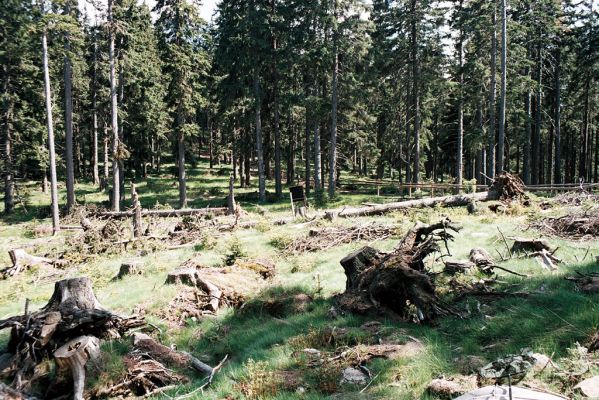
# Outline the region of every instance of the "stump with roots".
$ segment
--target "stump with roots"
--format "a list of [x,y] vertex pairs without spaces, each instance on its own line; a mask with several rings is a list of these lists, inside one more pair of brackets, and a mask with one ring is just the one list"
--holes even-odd
[[[69,344],[73,339],[82,340],[80,336],[93,336],[97,338],[109,337],[114,338],[119,337],[132,328],[139,327],[145,324],[144,320],[136,316],[128,317],[117,315],[108,310],[99,303],[93,291],[91,280],[85,277],[64,280],[56,282],[53,295],[45,306],[37,311],[30,313],[27,306],[23,315],[13,317],[0,321],[0,329],[11,328],[10,338],[6,349],[7,353],[13,355],[14,365],[6,375],[0,378],[14,378],[16,391],[25,386],[29,386],[36,378],[34,371],[37,364],[45,359],[49,359],[57,355],[53,352],[57,349],[59,361],[64,353],[60,347]],[[85,339],[85,347],[88,355],[91,348],[90,339]]]
[[341,261],[347,279],[345,292],[337,297],[338,306],[349,311],[362,314],[373,312],[391,312],[407,319],[412,319],[421,322],[430,322],[440,315],[456,314],[451,308],[445,305],[436,295],[434,283],[425,270],[424,261],[425,257],[434,252],[441,252],[440,242],[444,242],[447,250],[447,242],[453,238],[449,231],[458,232],[461,228],[447,219],[432,225],[418,224],[410,230],[392,253],[384,253],[369,247],[365,247],[350,254]]

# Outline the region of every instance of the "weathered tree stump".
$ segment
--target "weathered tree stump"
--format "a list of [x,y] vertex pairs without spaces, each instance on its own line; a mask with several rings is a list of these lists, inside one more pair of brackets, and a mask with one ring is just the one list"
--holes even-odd
[[115,280],[121,279],[126,276],[131,275],[141,275],[143,272],[143,263],[140,261],[130,261],[121,264],[118,274],[114,279]]
[[350,254],[341,261],[347,279],[345,292],[336,298],[340,308],[357,313],[366,313],[374,311],[390,311],[404,318],[424,322],[434,320],[437,316],[455,312],[443,304],[436,295],[433,282],[425,270],[423,260],[428,254],[440,250],[438,242],[451,240],[452,236],[448,231],[458,232],[461,228],[454,225],[447,219],[436,224],[430,225],[418,224],[409,231],[394,251],[388,254],[366,247]]
[[60,372],[70,370],[73,379],[74,389],[74,400],[83,400],[83,396],[85,385],[85,367],[88,361],[97,359],[100,355],[99,339],[93,336],[82,336],[69,341],[54,352],[54,359]]
[[546,240],[542,239],[533,239],[517,237],[509,238],[515,241],[511,249],[512,253],[533,252],[539,252],[544,250],[549,252],[553,252],[549,244]]
[[495,261],[489,253],[483,248],[475,248],[470,251],[469,260],[473,263],[483,272],[488,274],[492,273],[493,269],[496,265]]
[[188,268],[184,268],[178,269],[168,274],[166,284],[184,284],[197,287],[206,293],[210,296],[209,303],[209,307],[210,311],[216,312],[219,308],[222,297],[222,291],[215,285],[205,278],[201,276],[200,269],[196,267],[190,267]]
[[20,382],[32,379],[36,364],[50,357],[55,349],[59,348],[73,339],[83,336],[108,337],[119,337],[132,328],[143,326],[145,323],[143,319],[136,316],[126,317],[115,314],[109,311],[100,304],[93,291],[90,278],[83,277],[64,280],[56,282],[53,295],[45,306],[39,310],[31,313],[26,310],[25,314],[0,321],[0,329],[11,328],[11,333],[6,349],[9,354],[15,355],[17,362],[7,377],[16,376]]

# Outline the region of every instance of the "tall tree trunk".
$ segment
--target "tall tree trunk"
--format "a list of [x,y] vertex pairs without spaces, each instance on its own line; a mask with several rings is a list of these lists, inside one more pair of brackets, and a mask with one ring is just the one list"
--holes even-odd
[[265,170],[263,146],[261,112],[261,103],[260,86],[258,69],[255,66],[253,74],[254,75],[253,80],[255,100],[255,118],[256,140],[256,152],[258,160],[259,190],[259,199],[262,203],[266,200],[265,185]]
[[52,104],[48,59],[47,34],[44,28],[42,35],[42,46],[43,68],[45,88],[45,97],[47,120],[48,142],[51,183],[51,201],[53,230],[54,236],[60,230],[59,215],[57,182],[55,149],[53,123],[52,110]]
[[411,22],[411,42],[412,64],[412,71],[413,87],[412,91],[413,101],[413,112],[414,126],[413,130],[414,140],[414,152],[413,183],[419,183],[420,171],[420,99],[419,92],[420,78],[418,50],[417,29],[416,15],[418,0],[411,0],[411,11],[412,15]]
[[501,80],[499,109],[498,128],[497,162],[496,171],[498,174],[503,172],[505,170],[509,169],[509,165],[504,165],[505,139],[506,109],[506,92],[507,70],[507,16],[506,12],[507,8],[506,0],[501,0],[502,23],[501,30]]
[[108,17],[110,25],[109,28],[109,53],[110,75],[111,118],[112,138],[112,152],[113,180],[112,211],[120,211],[120,174],[119,151],[119,134],[118,119],[117,94],[115,64],[115,29],[112,10],[113,0],[108,0]]
[[321,165],[320,132],[320,127],[316,118],[314,122],[313,151],[314,149],[314,184],[316,193],[321,192],[322,188],[321,185],[321,170],[320,172]]
[[555,115],[554,119],[555,131],[555,151],[554,174],[554,182],[558,184],[562,183],[562,157],[561,146],[562,148],[561,139],[561,55],[560,44],[558,43],[556,50],[555,73],[554,71],[555,79]]
[[[461,186],[463,178],[463,153],[464,131],[463,90],[464,79],[463,66],[463,28],[460,23],[459,36],[457,44],[458,60],[458,80],[459,84],[458,93],[459,98],[458,101],[458,131],[457,144],[456,167],[457,184]],[[463,4],[463,0],[460,0],[459,5],[459,13],[462,14]]]
[[488,136],[487,159],[487,176],[492,180],[495,175],[495,151],[496,129],[496,80],[497,58],[497,32],[496,1],[494,0],[492,19],[492,36],[490,70],[489,106],[489,127]]
[[584,102],[583,117],[581,134],[582,140],[582,151],[580,152],[579,169],[578,176],[579,174],[579,179],[586,179],[587,170],[586,170],[589,148],[589,131],[590,109],[590,77],[586,75],[584,90]]
[[334,48],[333,63],[332,88],[332,103],[331,126],[331,132],[329,154],[329,172],[328,193],[330,198],[334,197],[335,193],[336,185],[337,153],[337,122],[338,100],[338,83],[339,63],[338,44],[339,40],[338,21],[338,16],[337,12],[338,8],[338,1],[334,0],[334,23],[333,44]]
[[[532,132],[532,118],[531,91],[527,87],[525,97],[525,127],[526,137],[524,142],[523,167],[523,180],[526,185],[531,184],[531,154]],[[525,70],[525,76],[530,77],[530,68],[527,66]],[[527,59],[531,58],[530,44],[527,48]]]
[[184,120],[183,110],[181,109],[182,105],[179,105],[179,109],[177,112],[177,134],[178,156],[178,173],[179,195],[179,207],[183,209],[187,207],[186,177],[185,164],[185,139],[183,130]]
[[[282,181],[281,158],[281,148],[280,125],[279,94],[279,88],[278,63],[277,59],[278,45],[277,38],[273,36],[272,44],[273,52],[273,63],[272,67],[273,81],[273,93],[274,121],[275,158],[275,193],[277,198],[282,197]],[[271,5],[273,16],[276,15],[275,0],[272,0]]]
[[11,83],[7,64],[4,68],[5,77],[3,86],[4,100],[4,133],[3,154],[2,154],[4,169],[4,212],[8,214],[12,213],[14,209],[14,185],[13,172],[12,149],[12,128],[13,102],[9,92],[10,84]]
[[[65,156],[66,166],[67,214],[70,213],[75,204],[74,181],[73,138],[73,111],[72,88],[72,70],[70,56],[70,41],[68,33],[65,36],[64,52],[65,50],[64,61],[64,85],[65,107]],[[70,6],[67,0],[65,10],[65,15],[70,15]]]
[[[124,105],[124,86],[123,53],[121,49],[119,52],[118,64],[119,66],[118,81],[119,91],[118,100],[118,104]],[[125,200],[125,164],[124,153],[119,158],[119,183],[120,191],[119,189],[120,199],[121,202]],[[118,134],[120,147],[124,150],[125,146],[124,135],[124,124],[119,120],[119,130]],[[120,44],[122,49],[123,44],[123,40],[122,38]]]
[[93,70],[92,77],[92,117],[93,121],[92,132],[92,172],[94,185],[98,186],[100,182],[99,176],[98,155],[98,121],[97,98],[97,89],[98,91],[97,82],[97,37],[94,32],[93,57],[92,66]]
[[[305,188],[306,196],[310,195],[310,187],[311,189],[310,180],[310,172],[311,166],[310,162],[311,156],[310,151],[311,141],[310,114],[309,107],[306,107],[305,114],[305,152],[304,156],[305,166],[304,176],[305,180]],[[308,97],[310,94],[307,90]]]
[[536,84],[535,105],[535,132],[533,144],[532,173],[532,184],[537,184],[541,183],[541,167],[542,159],[540,155],[541,151],[541,134],[542,112],[542,71],[543,55],[541,42],[539,42],[537,58],[536,75],[537,80]]

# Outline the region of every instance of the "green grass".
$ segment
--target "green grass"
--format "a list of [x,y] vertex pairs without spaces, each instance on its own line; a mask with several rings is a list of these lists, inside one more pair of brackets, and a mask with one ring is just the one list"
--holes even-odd
[[[557,255],[564,260],[556,272],[544,271],[534,259],[516,259],[503,262],[503,266],[531,276],[522,278],[500,272],[501,285],[514,291],[531,293],[527,298],[480,299],[480,312],[474,311],[469,318],[444,317],[434,326],[419,326],[385,317],[364,317],[343,315],[332,321],[328,315],[333,295],[344,290],[345,278],[338,260],[364,243],[351,243],[320,252],[286,257],[280,250],[290,238],[305,235],[312,226],[297,224],[274,226],[267,221],[291,215],[287,198],[258,205],[255,187],[235,191],[243,208],[252,214],[249,218],[261,221],[256,228],[214,236],[210,246],[157,252],[143,255],[135,251],[99,256],[84,264],[62,271],[40,268],[0,282],[0,319],[20,313],[27,298],[37,307],[46,303],[57,279],[85,275],[92,277],[97,296],[105,306],[117,312],[130,313],[137,307],[145,308],[149,320],[163,331],[162,340],[214,364],[227,354],[231,358],[207,391],[194,393],[190,398],[201,399],[244,398],[244,384],[257,379],[268,381],[285,369],[301,371],[303,392],[282,389],[279,385],[263,399],[323,399],[330,395],[321,390],[323,380],[337,381],[336,371],[306,368],[295,354],[310,335],[328,327],[355,328],[374,318],[382,322],[389,331],[415,337],[425,343],[426,351],[415,357],[393,361],[377,360],[368,366],[376,378],[362,395],[361,388],[342,386],[335,398],[404,399],[433,398],[424,391],[426,386],[435,376],[462,373],[459,360],[472,355],[488,362],[526,347],[552,356],[558,363],[561,357],[572,357],[567,350],[584,341],[599,327],[599,296],[579,293],[565,277],[576,271],[598,271],[599,267],[591,262],[599,252],[599,242],[580,243],[551,239],[552,245],[559,247]],[[176,295],[176,287],[164,285],[166,274],[194,255],[208,266],[222,265],[232,249],[232,243],[236,243],[236,251],[251,257],[270,258],[277,264],[277,273],[269,289],[256,294],[246,310],[223,309],[215,317],[189,323],[181,328],[171,327],[155,315]],[[481,215],[469,216],[464,209],[436,208],[362,219],[398,225],[405,233],[417,220],[432,222],[446,216],[465,227],[450,245],[453,259],[466,259],[472,247],[484,247],[497,258],[506,252],[499,230],[506,236],[538,236],[537,232],[525,231],[527,219],[540,215],[537,209],[519,210],[513,215],[496,215],[486,211],[483,203]],[[14,215],[0,219],[0,265],[8,265],[8,249],[34,244],[37,252],[55,254],[68,245],[75,232],[62,232],[56,239],[35,238],[36,232],[48,227],[49,195],[41,193],[33,183],[20,188],[27,212],[20,205]],[[188,173],[190,207],[224,206],[229,170],[225,167],[210,172],[204,163]],[[172,176],[163,173],[136,184],[144,207],[176,206],[178,192]],[[260,301],[299,292],[310,293],[316,300],[306,312],[274,315],[261,311]],[[128,349],[123,343],[108,343],[102,347],[108,355],[105,361],[107,371],[91,384],[98,384],[114,378],[123,367],[118,358]],[[387,201],[398,197],[342,193],[324,207]],[[112,281],[123,261],[134,258],[144,262],[145,275]],[[103,204],[107,196],[87,183],[77,185],[77,199],[84,204]],[[556,375],[546,373],[529,379],[549,389],[570,393],[571,384],[564,386]],[[171,397],[191,392],[204,382],[201,376],[193,376],[191,382],[167,393]],[[373,243],[378,249],[392,250],[398,238]],[[8,332],[0,332],[0,345],[6,344]],[[456,306],[464,312],[467,304],[464,300]],[[340,220],[338,224],[354,224],[354,220]],[[476,300],[470,299],[470,309],[476,310]],[[258,375],[257,369],[267,370],[265,375]],[[356,341],[368,340],[358,335]],[[581,261],[588,248],[587,259]]]

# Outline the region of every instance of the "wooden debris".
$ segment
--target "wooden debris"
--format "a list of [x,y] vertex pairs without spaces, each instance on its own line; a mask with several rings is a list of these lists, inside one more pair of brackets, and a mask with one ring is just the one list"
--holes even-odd
[[450,275],[453,275],[461,273],[465,273],[471,269],[476,267],[476,264],[470,261],[444,260],[444,272]]
[[5,400],[37,400],[35,397],[25,394],[10,387],[3,383],[0,383],[0,399]]
[[516,272],[501,266],[497,265],[489,253],[483,248],[475,248],[471,250],[469,258],[471,262],[472,262],[478,267],[480,271],[488,275],[494,274],[494,269],[499,269],[509,273],[517,276],[526,277],[526,275],[522,274]]
[[33,267],[49,267],[58,262],[49,258],[36,256],[29,254],[23,249],[18,249],[13,249],[8,251],[12,264],[12,266],[0,271],[0,276],[3,279],[17,275]]
[[52,354],[54,350],[61,347],[72,339],[80,336],[111,337],[119,337],[133,328],[143,326],[146,322],[137,316],[127,317],[115,314],[104,308],[98,301],[93,291],[90,278],[74,278],[56,282],[53,295],[45,306],[37,311],[31,312],[26,308],[24,315],[16,316],[0,321],[0,329],[11,328],[10,337],[6,349],[8,353],[16,356],[16,364],[7,377],[15,376],[22,382],[32,379],[35,366]]
[[565,279],[575,282],[577,289],[582,292],[587,293],[599,293],[599,273],[592,273],[584,274],[576,271],[576,276],[572,277],[566,277]]
[[599,207],[595,207],[589,210],[582,210],[570,213],[560,217],[546,217],[533,222],[528,226],[545,234],[571,240],[591,240],[599,237]]
[[54,357],[60,374],[60,370],[69,370],[72,374],[74,386],[74,391],[73,400],[83,400],[83,396],[85,384],[85,366],[89,360],[93,360],[98,358],[100,354],[99,339],[92,336],[81,336],[70,341],[63,345],[54,352]]
[[522,253],[539,252],[544,251],[551,252],[553,251],[547,241],[543,239],[535,239],[516,237],[511,237],[508,239],[514,240],[511,250],[514,253]]
[[[208,215],[215,216],[226,215],[228,211],[228,207],[223,207],[219,208],[188,209],[147,210],[142,210],[141,215],[144,216],[149,216],[165,218],[172,218],[186,216],[191,216]],[[131,211],[113,212],[115,211],[108,211],[104,212],[99,212],[91,215],[101,218],[111,218],[113,219],[128,218],[132,217],[134,213]]]
[[371,222],[350,227],[338,226],[315,229],[311,229],[306,237],[301,237],[294,240],[285,248],[285,252],[289,254],[300,254],[306,252],[311,252],[327,250],[343,244],[363,241],[384,240],[394,235],[398,232],[398,228]]
[[363,248],[345,257],[341,262],[346,275],[346,291],[337,297],[337,302],[340,308],[359,313],[391,311],[406,319],[421,322],[433,321],[438,315],[458,314],[442,303],[435,293],[435,287],[431,278],[424,270],[424,258],[430,253],[441,250],[438,242],[442,241],[446,243],[453,238],[448,231],[459,232],[460,228],[447,219],[432,225],[418,224],[409,231],[394,251],[388,254],[379,252],[369,247]]

